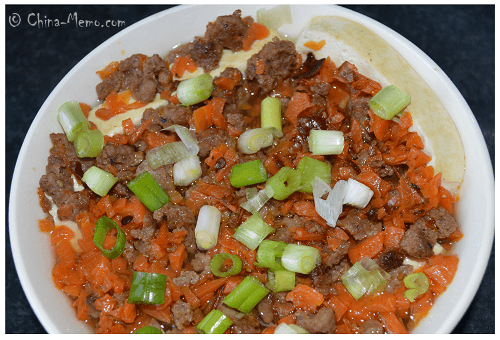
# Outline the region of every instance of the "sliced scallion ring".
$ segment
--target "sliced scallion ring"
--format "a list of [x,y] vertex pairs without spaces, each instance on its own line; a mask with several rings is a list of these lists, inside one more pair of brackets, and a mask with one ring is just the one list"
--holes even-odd
[[87,130],[90,128],[90,124],[84,114],[81,108],[79,103],[76,101],[71,101],[63,104],[59,109],[57,118],[65,133],[69,141],[73,142],[81,131]]
[[198,143],[196,139],[191,133],[188,128],[185,127],[180,125],[172,125],[165,129],[171,131],[175,131],[176,133],[189,151],[192,156],[197,155],[199,151],[199,148]]
[[79,158],[92,157],[98,157],[102,151],[104,146],[104,136],[100,130],[84,130],[79,133],[76,138],[74,144],[75,149],[76,153]]
[[166,275],[157,273],[140,272],[134,271],[128,299],[128,303],[137,304],[163,304],[165,300],[166,281],[167,283]]
[[173,164],[185,158],[192,156],[191,152],[186,146],[183,142],[171,142],[154,148],[149,151],[146,155],[146,159],[150,167],[154,169],[164,165]]
[[327,162],[323,162],[307,156],[304,156],[299,162],[297,166],[297,171],[301,174],[300,190],[298,190],[302,192],[313,193],[312,183],[313,183],[315,178],[318,177],[322,180],[329,186],[331,182],[331,165]]
[[309,137],[309,148],[313,155],[336,155],[341,154],[344,148],[344,137],[342,131],[326,130],[311,130]]
[[[94,233],[94,243],[104,256],[110,259],[115,259],[119,257],[123,252],[125,248],[126,242],[126,236],[124,232],[119,228],[118,224],[106,216],[103,216],[97,220]],[[103,246],[107,233],[113,229],[117,229],[117,234],[115,246],[111,249],[105,249]]]
[[289,197],[293,193],[298,190],[299,190],[301,182],[301,176],[299,172],[289,167],[284,166],[276,174],[267,180],[266,184],[266,188],[270,187],[274,190],[273,198],[277,200],[283,200]]
[[127,183],[127,186],[148,209],[152,212],[162,207],[170,201],[169,195],[165,192],[148,171],[146,171],[139,175],[131,181]]
[[271,129],[275,137],[282,137],[283,135],[282,131],[281,114],[281,103],[278,98],[270,97],[266,97],[261,103],[261,128],[266,129]]
[[197,222],[195,229],[195,237],[197,246],[203,249],[207,250],[213,248],[217,243],[220,225],[221,217],[221,212],[217,208],[207,205],[203,205],[199,211]]
[[283,251],[287,245],[285,242],[268,240],[263,240],[259,245],[256,257],[258,266],[261,267],[269,268],[273,270],[279,270],[284,268],[281,265],[276,259],[281,258]]
[[236,230],[232,237],[242,243],[248,248],[252,250],[256,249],[264,238],[275,230],[265,222],[259,214],[254,214],[239,226]]
[[[221,253],[215,255],[212,259],[210,264],[210,268],[213,274],[219,277],[225,277],[233,275],[236,275],[240,273],[242,268],[242,260],[236,255],[231,254],[227,253]],[[222,270],[223,265],[226,260],[231,260],[232,264],[230,268],[225,271]]]
[[392,119],[395,116],[411,103],[411,97],[407,94],[397,87],[393,85],[390,85],[385,87],[381,90],[374,96],[373,96],[369,102],[369,106],[376,115],[383,119],[388,120]]
[[267,172],[261,159],[256,160],[234,165],[231,169],[230,180],[232,186],[236,188],[240,188],[244,186],[247,186],[260,183],[265,182],[267,178]]
[[418,273],[413,273],[405,277],[403,281],[407,289],[404,293],[404,297],[411,301],[409,302],[414,302],[415,298],[424,293],[429,289],[429,282],[424,272],[420,272]]
[[296,272],[304,274],[309,274],[321,261],[321,256],[320,251],[316,248],[310,246],[293,244],[288,244],[283,251],[281,259],[281,263],[284,268],[290,271]]
[[196,327],[199,332],[205,334],[222,334],[233,324],[231,320],[225,315],[221,311],[214,309],[208,313],[205,317]]
[[85,182],[90,189],[97,194],[101,196],[106,196],[109,191],[118,180],[115,176],[95,166],[93,166],[87,170],[82,177],[82,181]]
[[176,91],[178,100],[181,104],[185,106],[190,106],[202,102],[210,97],[213,89],[213,77],[206,73],[201,75],[194,78],[182,81],[178,86]]
[[289,291],[293,290],[295,286],[295,272],[290,271],[284,269],[280,270],[269,270],[268,273],[269,286],[273,292],[278,293],[278,292]]
[[247,130],[238,137],[238,147],[239,151],[245,154],[252,154],[256,153],[263,148],[271,146],[273,142],[273,134],[271,129],[257,128],[253,129]]
[[244,313],[250,313],[255,306],[270,292],[258,279],[253,276],[247,275],[244,280],[223,299],[223,303],[232,308],[234,308]]
[[186,186],[192,183],[200,177],[202,173],[201,165],[200,160],[198,156],[191,156],[181,160],[174,164],[173,169],[173,176],[174,184],[178,186]]
[[151,326],[145,326],[136,330],[133,334],[163,334],[163,332],[159,329],[155,327]]

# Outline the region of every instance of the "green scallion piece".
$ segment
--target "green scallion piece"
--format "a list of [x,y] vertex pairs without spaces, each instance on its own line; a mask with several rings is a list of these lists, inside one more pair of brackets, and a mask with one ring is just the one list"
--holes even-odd
[[[110,259],[115,259],[119,257],[123,252],[125,248],[126,242],[126,236],[124,232],[119,228],[118,224],[106,216],[103,216],[97,220],[94,233],[94,243],[104,256]],[[103,247],[104,243],[107,233],[113,229],[117,229],[117,234],[115,246],[111,249],[106,249]]]
[[259,245],[256,257],[257,261],[256,265],[260,267],[269,268],[273,270],[279,270],[283,268],[278,259],[281,258],[283,251],[287,245],[285,242],[268,240],[263,240]]
[[176,91],[178,99],[182,105],[186,106],[190,106],[201,102],[207,99],[211,96],[213,88],[213,77],[205,73],[201,75],[194,78],[182,81],[178,86]]
[[238,147],[239,151],[245,154],[252,154],[256,153],[263,148],[271,146],[273,142],[273,134],[271,129],[257,128],[253,129],[247,130],[241,134],[238,138]]
[[205,317],[196,327],[197,331],[204,334],[222,334],[233,324],[231,320],[225,315],[221,311],[214,309],[209,313]]
[[232,236],[251,250],[255,250],[259,245],[264,238],[271,233],[274,232],[274,228],[273,228],[266,223],[259,214],[254,214],[249,218],[237,228]]
[[276,137],[282,137],[283,135],[282,131],[281,114],[281,103],[278,98],[270,97],[266,97],[261,103],[261,128],[268,129],[272,129],[273,135]]
[[390,276],[390,275],[381,268],[370,258],[364,258],[356,263],[341,277],[341,279],[344,285],[351,295],[357,300],[363,296],[373,294],[382,291],[385,287]]
[[326,130],[311,130],[310,133],[308,142],[309,144],[309,148],[313,155],[336,155],[341,154],[344,148],[344,137],[342,131]]
[[281,263],[283,267],[287,270],[304,274],[309,274],[321,261],[321,256],[320,252],[317,248],[309,246],[293,244],[288,244],[285,248],[282,255],[281,259]]
[[109,191],[118,180],[115,176],[95,166],[93,166],[87,170],[82,177],[82,181],[86,183],[89,188],[94,192],[100,196],[106,196]]
[[414,273],[409,275],[405,277],[403,281],[407,289],[404,293],[404,297],[411,301],[409,302],[414,302],[415,298],[424,293],[428,290],[429,286],[429,282],[427,276],[422,272]]
[[183,159],[192,156],[190,151],[183,142],[171,142],[154,148],[147,152],[146,159],[149,165],[153,170],[161,166],[176,163]]
[[[211,261],[210,268],[213,274],[219,277],[225,277],[233,275],[236,275],[241,272],[242,266],[242,260],[236,255],[225,253],[221,253],[215,255]],[[230,268],[223,272],[223,265],[226,260],[231,260],[232,263]]]
[[157,273],[151,273],[134,271],[129,296],[127,302],[135,304],[163,304],[165,301],[164,295],[165,293],[167,280],[166,275]]
[[234,290],[223,299],[223,303],[230,307],[238,310],[244,313],[250,313],[255,306],[270,292],[258,279],[253,276],[248,275]]
[[240,188],[244,186],[247,186],[259,183],[265,182],[267,178],[267,172],[261,159],[257,160],[251,161],[239,164],[233,166],[231,170],[230,179],[231,185],[236,188]]
[[76,138],[74,145],[76,153],[79,158],[90,157],[96,157],[100,155],[103,149],[104,145],[104,136],[100,130],[85,130],[80,132]]
[[63,104],[59,109],[57,118],[65,133],[69,141],[72,142],[76,139],[77,135],[82,131],[90,129],[90,124],[84,114],[81,108],[79,103],[76,101],[71,101]]
[[269,270],[268,273],[269,286],[273,292],[277,293],[280,292],[293,290],[295,287],[295,272],[290,271],[283,269],[281,270]]
[[152,212],[162,207],[170,201],[169,195],[165,192],[148,171],[146,171],[134,178],[132,181],[128,182],[127,186],[148,209]]
[[266,183],[266,187],[269,186],[274,190],[273,198],[278,200],[282,200],[288,198],[289,196],[300,188],[301,180],[301,176],[299,172],[289,167],[282,167],[275,175],[268,179]]
[[375,96],[373,96],[369,102],[369,105],[373,112],[382,119],[389,120],[391,119],[399,113],[411,103],[410,95],[407,94],[397,87],[393,85],[389,85],[384,88],[378,92]]
[[323,162],[307,156],[304,156],[299,162],[297,166],[297,170],[301,176],[300,192],[314,193],[313,192],[312,184],[317,176],[327,184],[330,185],[331,181],[331,165],[327,162]]
[[144,326],[146,327],[142,327],[133,332],[133,334],[163,334],[163,332],[159,329],[155,327],[151,326]]

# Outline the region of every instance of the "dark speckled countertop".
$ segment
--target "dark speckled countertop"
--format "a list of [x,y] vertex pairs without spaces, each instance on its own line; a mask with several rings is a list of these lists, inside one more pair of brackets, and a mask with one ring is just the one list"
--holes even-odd
[[[28,6],[6,6],[6,118],[6,202],[10,191],[10,184],[17,156],[28,129],[37,112],[50,93],[67,72],[82,58],[107,39],[121,30],[148,16],[172,6]],[[345,6],[378,21],[399,33],[421,49],[442,68],[462,94],[472,110],[484,135],[491,158],[494,159],[494,94],[494,49],[495,7],[490,6],[367,6]],[[5,321],[6,333],[46,333],[33,311],[24,294],[16,273],[11,252],[8,231],[6,227]],[[494,333],[495,287],[494,252],[493,248],[485,276],[471,305],[453,333]],[[92,27],[79,28],[74,25],[59,27],[46,27],[46,19],[66,19],[69,13],[76,13],[79,19],[105,21],[109,19],[125,21],[125,26],[108,28]],[[17,15],[22,19],[15,28]],[[38,25],[34,19],[40,19],[42,24]]]

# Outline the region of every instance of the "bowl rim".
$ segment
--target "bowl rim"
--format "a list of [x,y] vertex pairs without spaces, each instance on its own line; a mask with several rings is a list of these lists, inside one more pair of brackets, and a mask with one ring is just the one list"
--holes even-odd
[[[15,189],[20,180],[20,160],[24,158],[28,152],[28,145],[38,124],[52,99],[82,64],[106,47],[111,41],[119,39],[138,27],[158,18],[195,7],[197,5],[180,5],[154,14],[143,19],[124,29],[103,42],[76,64],[61,80],[46,99],[32,122],[21,147],[12,177],[11,190],[9,198],[9,231],[12,255],[19,279],[28,300],[31,306],[44,328],[48,331],[57,331],[57,329],[43,309],[43,300],[34,293],[33,282],[28,281],[28,275],[25,267],[21,260],[19,245],[20,241],[16,232],[17,219],[15,211],[15,204],[10,204],[18,200],[19,193]],[[439,71],[436,75],[446,86],[453,96],[459,100],[460,104],[467,112],[467,122],[474,135],[481,136],[480,142],[481,146],[477,152],[477,157],[489,160],[484,170],[486,176],[485,181],[490,184],[490,188],[494,188],[493,171],[491,162],[482,133],[472,112],[462,95],[444,72],[421,50],[405,38],[390,28],[364,15],[339,6],[320,5],[317,7],[334,7],[340,13],[359,20],[369,28],[377,28],[387,33],[390,38],[397,42],[408,45],[422,62]],[[462,317],[469,306],[477,291],[484,275],[493,243],[494,228],[486,228],[482,240],[483,247],[478,255],[481,259],[486,259],[473,269],[473,278],[463,291],[466,298],[461,297],[452,315],[438,329],[437,333],[450,333]],[[487,211],[491,212],[490,224],[494,227],[494,196],[493,189],[485,193],[488,197],[485,201]],[[266,6],[253,5],[253,7],[260,8]],[[248,6],[241,5],[237,8]]]

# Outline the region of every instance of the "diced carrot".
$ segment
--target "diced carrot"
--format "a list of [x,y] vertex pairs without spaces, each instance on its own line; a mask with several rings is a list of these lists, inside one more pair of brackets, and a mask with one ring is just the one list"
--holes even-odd
[[384,197],[388,192],[391,189],[391,185],[386,181],[382,179],[379,175],[374,172],[370,170],[362,170],[357,176],[356,180],[366,185],[373,191],[374,191],[375,197]]
[[347,312],[348,308],[344,302],[336,295],[332,295],[329,299],[326,304],[326,305],[330,307],[334,310],[337,323],[339,323],[345,314]]
[[396,312],[396,299],[394,295],[387,292],[383,292],[378,294],[369,296],[361,299],[358,302],[362,305],[364,309],[370,312]]
[[265,67],[265,62],[263,58],[257,60],[256,65],[256,69],[255,73],[260,75],[264,73]]
[[144,206],[136,196],[132,196],[125,206],[121,211],[122,216],[126,216],[130,215],[133,216],[133,223],[137,226],[141,225],[144,218],[144,217],[148,212],[147,208]]
[[292,302],[296,308],[302,308],[312,310],[314,310],[324,302],[324,296],[312,287],[301,284],[297,284],[294,289],[287,294],[286,300]]
[[46,219],[42,219],[38,221],[39,226],[39,230],[42,232],[51,232],[55,227],[54,222],[51,220],[47,218]]
[[106,78],[116,71],[118,68],[118,64],[120,64],[116,61],[114,61],[109,64],[103,69],[96,72],[102,80]]
[[278,326],[279,324],[284,323],[289,325],[290,324],[294,324],[296,323],[295,314],[291,314],[289,315],[284,317],[277,321]]
[[408,334],[408,332],[405,327],[401,321],[396,315],[394,312],[380,312],[379,314],[379,318],[388,333],[393,334]]
[[384,241],[385,235],[384,231],[382,231],[362,241],[349,249],[348,256],[350,260],[353,264],[359,261],[364,257],[373,258],[383,251],[384,247]]
[[391,120],[386,120],[379,117],[370,110],[368,111],[370,118],[370,131],[372,131],[377,139],[377,140],[382,141],[384,141],[388,139],[390,135],[390,133],[389,128]]
[[66,240],[70,241],[74,238],[75,234],[70,228],[64,225],[60,225],[55,227],[51,234],[51,243],[52,245],[56,245],[60,242],[64,240]]
[[205,295],[211,292],[214,292],[225,284],[228,279],[227,277],[225,278],[220,278],[205,282],[205,283],[200,286],[196,287],[192,289],[194,295],[200,299]]
[[185,286],[182,286],[181,289],[182,293],[186,300],[186,302],[190,304],[193,308],[197,308],[200,306],[200,302],[199,298],[195,295],[194,294],[189,287]]
[[295,92],[290,101],[288,105],[287,109],[285,113],[285,118],[289,121],[294,125],[296,125],[298,120],[298,115],[306,109],[312,106],[310,99],[308,94],[304,92]]
[[264,39],[269,36],[270,32],[268,28],[264,25],[260,24],[256,22],[252,22],[247,32],[247,34],[243,42],[243,49],[244,51],[248,51],[252,48],[251,47],[256,40],[260,40]]
[[179,244],[176,250],[168,255],[169,261],[172,267],[172,268],[175,272],[179,272],[181,269],[184,261],[187,257],[187,255],[184,244]]
[[88,118],[89,113],[91,110],[91,109],[90,105],[83,103],[80,102],[79,105],[85,117]]
[[190,72],[194,72],[197,68],[196,64],[189,55],[187,55],[182,57],[180,56],[176,58],[170,70],[170,72],[176,76],[176,77],[181,78],[186,71]]
[[315,51],[317,51],[321,50],[324,46],[326,42],[324,41],[326,40],[321,40],[317,42],[313,41],[309,41],[305,43],[304,42],[304,46],[311,49]]
[[226,282],[224,286],[223,293],[223,294],[227,295],[228,294],[238,286],[244,278],[243,276],[231,276]]
[[303,201],[294,202],[292,208],[293,212],[298,215],[312,217],[319,216],[315,208],[314,202],[302,200]]
[[213,107],[210,105],[204,105],[193,112],[194,125],[195,125],[196,132],[201,132],[199,131],[205,130],[209,128],[213,125],[212,112],[213,114]]
[[433,305],[434,303],[433,295],[429,289],[428,291],[421,295],[417,297],[417,299],[412,303],[411,304],[411,313],[413,317],[413,318],[416,323],[425,317]]
[[292,236],[294,240],[303,241],[320,241],[324,239],[324,235],[314,232],[309,232],[306,228],[302,227],[296,227],[294,231]]
[[437,290],[435,291],[441,294],[452,281],[454,277],[458,267],[459,260],[456,255],[446,256],[440,254],[432,256],[429,260],[429,266],[424,267],[423,271],[431,281],[431,290]]
[[210,102],[210,104],[213,108],[212,113],[212,118],[213,124],[217,127],[222,129],[226,129],[227,127],[227,122],[224,116],[223,115],[223,109],[225,104],[225,100],[221,98],[215,97],[214,96]]
[[404,234],[405,230],[400,228],[394,227],[390,227],[386,226],[385,229],[385,234],[384,243],[386,248],[398,248]]

